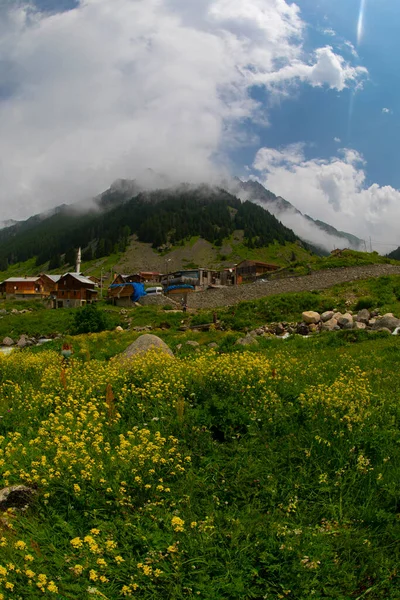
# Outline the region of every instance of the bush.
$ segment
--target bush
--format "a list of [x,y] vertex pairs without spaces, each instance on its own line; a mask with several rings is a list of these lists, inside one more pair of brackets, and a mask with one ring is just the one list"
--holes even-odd
[[107,315],[102,311],[97,309],[96,304],[88,304],[77,311],[74,318],[73,329],[75,334],[92,333],[97,333],[109,328],[110,324]]
[[356,304],[354,310],[357,311],[364,309],[368,309],[373,307],[376,302],[375,302],[373,298],[369,297],[363,297],[365,298],[360,298]]

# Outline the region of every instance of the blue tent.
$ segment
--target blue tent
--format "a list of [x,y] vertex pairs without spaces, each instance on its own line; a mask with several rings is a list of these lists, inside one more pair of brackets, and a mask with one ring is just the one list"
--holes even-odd
[[144,284],[140,283],[128,282],[127,283],[119,284],[113,284],[109,287],[113,289],[115,288],[128,286],[132,286],[133,290],[131,297],[132,302],[136,302],[142,297],[146,295]]

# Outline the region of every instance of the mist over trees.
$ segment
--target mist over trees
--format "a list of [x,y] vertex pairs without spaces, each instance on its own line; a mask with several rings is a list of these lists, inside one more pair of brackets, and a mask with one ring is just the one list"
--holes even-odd
[[49,261],[51,270],[66,265],[75,266],[77,247],[83,248],[82,258],[86,261],[126,250],[131,235],[135,233],[140,241],[150,243],[155,249],[166,244],[178,244],[193,236],[199,236],[218,246],[237,229],[244,230],[245,243],[249,248],[266,246],[275,241],[281,243],[297,241],[297,237],[291,230],[285,227],[265,209],[250,202],[242,202],[227,191],[206,186],[193,187],[184,185],[179,188],[140,193],[127,201],[122,196],[119,205],[114,193],[112,207],[108,210],[92,211],[85,214],[73,212],[69,207],[63,207],[55,214],[45,219],[35,218],[0,231],[0,264],[12,264],[36,257],[36,264],[41,265]]

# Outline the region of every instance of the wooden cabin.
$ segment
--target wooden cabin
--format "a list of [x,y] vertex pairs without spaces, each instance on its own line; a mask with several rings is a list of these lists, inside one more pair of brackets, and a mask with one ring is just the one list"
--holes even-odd
[[56,293],[57,308],[67,308],[78,307],[96,301],[98,296],[98,290],[95,289],[93,281],[77,273],[68,273],[63,275],[58,282],[58,287]]

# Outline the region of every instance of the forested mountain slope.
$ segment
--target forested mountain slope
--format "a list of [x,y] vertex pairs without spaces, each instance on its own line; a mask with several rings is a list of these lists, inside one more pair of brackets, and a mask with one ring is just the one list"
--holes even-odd
[[131,234],[136,234],[139,241],[150,243],[156,248],[169,244],[173,245],[193,236],[198,236],[218,246],[236,230],[244,230],[244,244],[250,248],[264,247],[276,241],[281,244],[298,241],[298,237],[289,229],[284,226],[272,215],[261,207],[249,202],[242,203],[239,199],[225,190],[204,185],[200,186],[183,185],[176,188],[146,192],[140,192],[128,200],[126,190],[109,190],[85,213],[73,207],[63,206],[46,218],[39,216],[0,231],[0,270],[4,270],[8,265],[36,257],[37,266],[50,261],[50,268],[58,268],[62,255],[68,255],[66,262],[70,262],[70,253],[79,246],[84,249],[84,260],[108,255],[115,251],[125,251]]

